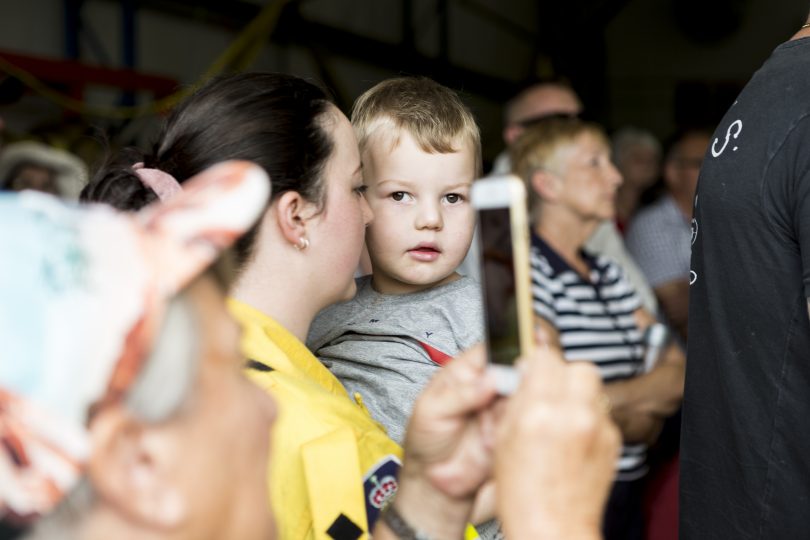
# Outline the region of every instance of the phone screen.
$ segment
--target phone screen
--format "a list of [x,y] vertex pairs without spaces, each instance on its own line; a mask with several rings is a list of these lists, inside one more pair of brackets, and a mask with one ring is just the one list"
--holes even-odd
[[489,361],[494,364],[512,365],[520,354],[520,339],[512,241],[511,219],[509,207],[478,209],[481,256],[481,272],[486,324]]

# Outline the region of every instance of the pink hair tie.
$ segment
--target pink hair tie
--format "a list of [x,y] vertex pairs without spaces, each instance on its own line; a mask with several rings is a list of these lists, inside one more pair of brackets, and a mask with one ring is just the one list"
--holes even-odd
[[182,190],[181,186],[174,177],[167,173],[158,169],[149,168],[145,168],[143,162],[138,162],[131,167],[143,184],[153,190],[160,201],[166,201]]

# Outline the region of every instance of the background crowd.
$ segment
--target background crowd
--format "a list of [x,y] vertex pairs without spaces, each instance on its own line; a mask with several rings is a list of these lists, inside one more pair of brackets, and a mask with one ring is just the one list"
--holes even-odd
[[[403,76],[370,85],[350,110],[340,110],[327,86],[288,74],[250,71],[211,78],[171,109],[147,145],[101,150],[91,162],[33,135],[15,134],[0,139],[0,246],[9,255],[0,267],[0,335],[6,345],[0,359],[0,536],[107,538],[401,538],[677,538],[712,537],[786,538],[803,527],[790,500],[807,492],[801,441],[789,427],[801,414],[808,321],[805,208],[808,165],[802,137],[807,108],[805,78],[787,73],[806,64],[807,25],[770,57],[714,132],[717,118],[692,114],[661,141],[646,125],[600,126],[571,79],[540,77],[510,90],[500,133],[483,133],[457,91],[425,77]],[[513,396],[499,396],[484,361],[477,261],[469,191],[476,177],[505,173],[517,175],[527,188],[531,231],[531,273],[537,352],[520,360],[521,383]],[[709,516],[709,505],[736,482],[743,490]],[[490,167],[482,157],[483,140],[503,145]],[[670,329],[661,347],[650,346],[651,329],[660,324]],[[757,110],[765,102],[777,123],[770,125]],[[678,505],[681,447],[686,468]],[[742,186],[730,196],[732,175]],[[735,410],[749,411],[750,426]]]

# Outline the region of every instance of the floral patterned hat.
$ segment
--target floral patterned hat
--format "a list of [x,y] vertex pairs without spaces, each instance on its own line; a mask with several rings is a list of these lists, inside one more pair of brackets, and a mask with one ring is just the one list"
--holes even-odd
[[0,516],[28,520],[51,510],[80,478],[91,452],[87,427],[88,412],[94,405],[122,398],[137,377],[160,328],[168,300],[205,269],[221,252],[253,224],[269,200],[270,183],[262,169],[252,163],[235,161],[216,165],[183,184],[182,191],[164,203],[154,205],[137,214],[122,214],[103,206],[70,206],[50,196],[31,192],[0,195],[0,374]]

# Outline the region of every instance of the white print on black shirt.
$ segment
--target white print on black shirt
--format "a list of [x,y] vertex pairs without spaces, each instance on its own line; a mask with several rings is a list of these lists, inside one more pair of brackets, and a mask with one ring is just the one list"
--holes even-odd
[[[714,158],[718,157],[724,152],[728,145],[731,138],[737,140],[742,131],[743,127],[742,119],[736,119],[728,128],[725,135],[725,140],[719,151],[716,147],[719,142],[719,138],[715,138],[711,147],[711,153]],[[691,240],[692,246],[697,239],[698,229],[698,223],[696,219],[693,219],[691,225],[692,230]],[[690,270],[690,286],[696,282],[698,277],[695,271]],[[740,148],[737,146],[733,146],[731,151],[735,152]],[[695,209],[697,206],[697,195],[695,198]]]
[[[693,217],[691,221],[691,245],[695,245],[694,244],[697,238],[698,232],[698,223],[697,219]],[[697,279],[697,273],[690,269],[689,286],[693,285]],[[698,198],[698,194],[696,194],[694,201],[694,213],[697,214]]]
[[[715,139],[712,145],[711,150],[713,157],[717,158],[724,152],[729,142],[730,137],[737,139],[742,130],[742,121],[738,119],[731,124],[726,132],[725,141],[719,151],[714,148],[719,141],[719,137]],[[733,146],[732,151],[737,151],[739,147]]]
[[694,244],[697,238],[698,230],[698,223],[697,221],[694,217],[691,221],[691,245],[695,245]]

